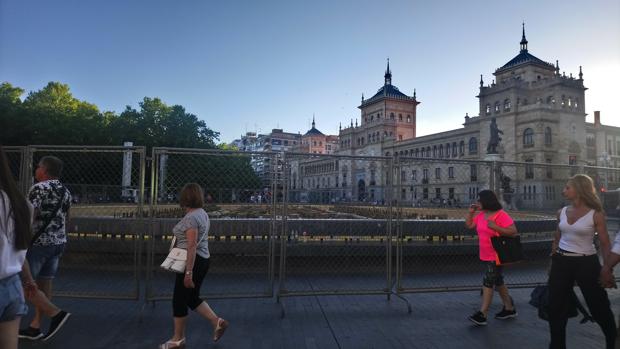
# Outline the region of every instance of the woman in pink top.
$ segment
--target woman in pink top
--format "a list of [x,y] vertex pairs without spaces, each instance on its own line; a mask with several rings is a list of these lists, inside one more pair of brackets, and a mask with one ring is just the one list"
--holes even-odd
[[497,262],[497,255],[492,246],[491,237],[500,235],[513,236],[517,234],[517,230],[512,219],[502,208],[494,192],[490,190],[482,190],[478,195],[478,200],[476,204],[472,204],[469,209],[469,213],[466,218],[466,226],[471,229],[475,228],[477,232],[479,240],[479,254],[480,260],[484,263],[486,270],[483,280],[483,286],[482,303],[479,311],[470,316],[468,319],[478,325],[487,325],[487,313],[493,297],[493,292],[494,286],[498,291],[503,301],[503,309],[495,315],[495,319],[507,319],[517,317],[517,312],[503,279],[503,268]]

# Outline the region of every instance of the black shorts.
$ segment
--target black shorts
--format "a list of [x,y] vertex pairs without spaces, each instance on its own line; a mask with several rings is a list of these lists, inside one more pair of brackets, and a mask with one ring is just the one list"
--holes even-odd
[[485,274],[483,278],[483,287],[493,288],[495,286],[500,286],[504,285],[503,272],[503,267],[496,265],[496,261],[483,261],[485,268]]

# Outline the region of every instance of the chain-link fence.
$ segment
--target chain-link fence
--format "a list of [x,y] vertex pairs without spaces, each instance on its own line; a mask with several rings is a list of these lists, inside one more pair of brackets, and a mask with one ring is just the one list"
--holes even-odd
[[68,242],[60,264],[58,276],[54,283],[54,295],[78,297],[138,299],[140,286],[141,242],[146,227],[143,222],[143,213],[145,170],[145,147],[110,147],[30,146],[28,150],[27,170],[28,182],[32,183],[34,171],[41,158],[45,156],[55,156],[63,161],[61,180],[71,194],[72,202],[67,221],[66,229]]
[[354,294],[391,294],[392,197],[391,187],[392,169],[392,158],[306,154],[286,154],[286,199],[284,213],[284,233],[281,237],[278,298],[301,295]]
[[27,151],[27,147],[11,146],[5,146],[3,148],[7,158],[10,168],[10,170],[18,186],[22,192],[26,192],[28,188],[31,183],[27,183],[28,174],[27,176],[25,162]]
[[210,228],[208,234],[208,243],[210,254],[210,268],[201,290],[203,295],[211,298],[250,297],[269,297],[273,296],[274,251],[274,240],[276,225],[276,201],[283,201],[282,186],[278,182],[278,153],[245,153],[207,150],[154,148],[151,183],[150,232],[148,240],[147,279],[146,299],[151,301],[171,298],[174,284],[174,276],[159,267],[169,250],[173,226],[186,214],[178,205],[179,193],[186,183],[198,183],[204,190],[205,208],[210,218]]
[[34,181],[33,175],[37,163],[45,155],[55,155],[64,161],[63,181],[71,192],[73,201],[67,228],[69,241],[55,285],[55,293],[63,296],[137,299],[142,276],[146,276],[146,300],[169,299],[173,289],[172,274],[160,270],[159,265],[168,251],[173,227],[185,215],[178,203],[180,189],[189,182],[199,183],[205,190],[205,207],[211,220],[208,243],[211,254],[211,268],[203,286],[203,295],[210,297],[271,297],[276,292],[277,298],[294,296],[340,294],[383,294],[468,289],[478,289],[481,283],[482,267],[479,262],[477,234],[463,225],[467,209],[482,189],[492,188],[515,222],[522,238],[527,261],[506,267],[506,283],[511,286],[529,286],[546,281],[550,247],[558,209],[566,204],[561,192],[567,181],[575,173],[586,173],[593,178],[606,210],[611,238],[620,227],[620,169],[586,166],[553,165],[549,163],[484,161],[376,156],[346,156],[286,153],[257,153],[210,150],[154,148],[151,159],[147,159],[144,147],[101,147],[31,146],[27,147],[5,147],[11,170],[25,194]]

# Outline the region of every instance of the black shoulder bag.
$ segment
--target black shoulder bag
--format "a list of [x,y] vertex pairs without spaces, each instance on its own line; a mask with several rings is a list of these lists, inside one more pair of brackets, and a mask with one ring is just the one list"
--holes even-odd
[[45,231],[51,222],[58,214],[62,207],[62,206],[66,192],[66,189],[63,185],[62,191],[59,202],[54,209],[52,214],[50,216],[44,223],[33,237],[30,243],[30,246],[33,246],[36,241]]

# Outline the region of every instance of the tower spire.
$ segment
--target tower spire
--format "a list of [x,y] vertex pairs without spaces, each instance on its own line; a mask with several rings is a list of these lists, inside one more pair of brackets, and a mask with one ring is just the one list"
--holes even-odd
[[391,85],[391,78],[392,76],[389,65],[389,56],[387,59],[387,67],[386,72],[384,76],[385,80],[385,85]]
[[480,87],[482,88],[484,83],[483,80],[483,76],[481,73],[480,78]]
[[556,65],[555,69],[556,75],[559,75],[560,68],[559,67],[559,62],[560,61],[556,60]]
[[416,90],[414,87],[413,99],[416,100]]
[[578,77],[579,75],[579,80],[583,80],[582,66],[579,66],[579,73]]
[[520,44],[521,53],[522,52],[527,52],[527,46],[528,42],[525,35],[524,22],[522,24],[522,38]]
[[315,116],[313,112],[313,115],[312,128],[315,128]]

